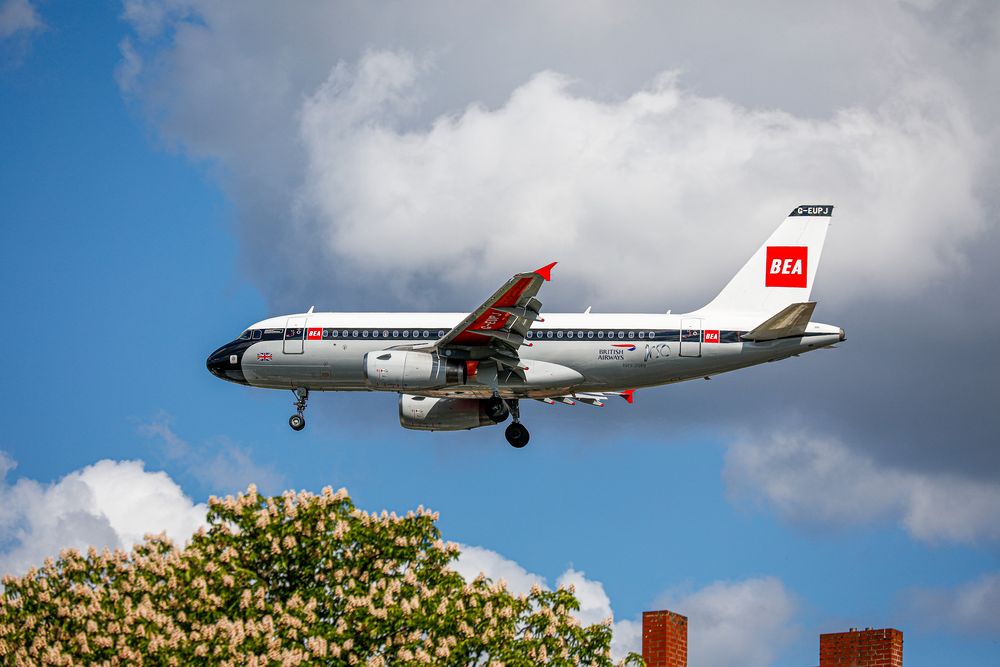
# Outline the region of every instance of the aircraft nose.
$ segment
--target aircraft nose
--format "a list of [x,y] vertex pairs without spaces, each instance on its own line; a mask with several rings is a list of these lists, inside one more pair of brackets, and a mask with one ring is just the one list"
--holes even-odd
[[846,333],[844,329],[845,328],[840,328],[839,331],[839,340],[842,342],[846,340]]
[[209,372],[221,379],[242,384],[247,384],[246,379],[241,367],[240,359],[241,355],[235,350],[226,345],[211,354],[206,361],[206,366]]

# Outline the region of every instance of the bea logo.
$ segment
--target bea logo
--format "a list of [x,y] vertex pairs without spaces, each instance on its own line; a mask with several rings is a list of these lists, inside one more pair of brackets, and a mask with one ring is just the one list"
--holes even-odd
[[704,343],[720,343],[720,334],[719,330],[704,330]]
[[322,340],[322,328],[309,328],[307,331],[307,340]]
[[784,287],[803,288],[807,287],[808,248],[804,246],[768,246],[766,252],[765,279],[765,287]]

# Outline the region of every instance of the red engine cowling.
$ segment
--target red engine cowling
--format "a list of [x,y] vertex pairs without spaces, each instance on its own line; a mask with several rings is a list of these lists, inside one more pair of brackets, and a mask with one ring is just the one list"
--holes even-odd
[[406,429],[438,431],[466,430],[495,424],[507,418],[507,411],[503,408],[498,409],[488,400],[457,398],[438,398],[401,394],[399,405],[400,424]]
[[363,371],[367,384],[374,389],[389,390],[412,390],[429,389],[466,384],[466,367],[464,362],[425,352],[382,350],[365,354],[363,360]]

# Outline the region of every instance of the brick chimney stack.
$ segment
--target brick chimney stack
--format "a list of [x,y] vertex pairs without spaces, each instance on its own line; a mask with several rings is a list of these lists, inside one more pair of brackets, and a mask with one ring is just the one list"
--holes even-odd
[[667,610],[643,612],[642,655],[647,667],[687,667],[687,640],[688,618]]
[[870,629],[860,630],[853,628],[848,632],[820,634],[820,667],[902,667],[903,633],[895,629]]

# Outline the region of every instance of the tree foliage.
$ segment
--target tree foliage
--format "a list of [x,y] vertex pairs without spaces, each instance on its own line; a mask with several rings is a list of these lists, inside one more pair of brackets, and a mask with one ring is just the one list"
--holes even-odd
[[[0,655],[4,664],[288,665],[311,664],[362,665],[611,665],[609,624],[582,627],[571,614],[580,608],[572,589],[545,590],[535,587],[526,595],[513,595],[504,584],[481,577],[469,583],[448,566],[459,554],[456,545],[444,543],[436,526],[437,515],[421,508],[404,516],[367,513],[356,508],[344,490],[262,497],[252,485],[244,495],[209,500],[208,525],[180,549],[163,536],[151,536],[130,551],[67,552],[20,577],[5,577],[0,604]],[[627,662],[642,663],[633,654]]]

